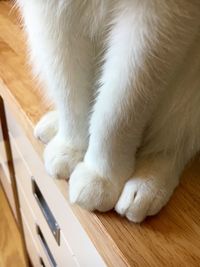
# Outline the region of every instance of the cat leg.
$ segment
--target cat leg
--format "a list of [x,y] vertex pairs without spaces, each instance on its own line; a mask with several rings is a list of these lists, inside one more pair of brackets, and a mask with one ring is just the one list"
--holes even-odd
[[92,64],[91,60],[92,56],[91,54],[92,48],[89,41],[80,38],[78,40],[71,41],[65,49],[69,49],[70,52],[67,56],[65,68],[67,73],[62,76],[61,79],[66,79],[66,83],[65,88],[61,89],[55,97],[55,101],[58,112],[59,122],[59,129],[57,133],[47,146],[44,152],[45,166],[50,175],[59,178],[67,178],[71,173],[78,162],[82,160],[88,144],[88,129],[89,113],[91,97],[91,84],[92,78],[90,74]]
[[[57,110],[59,127],[57,133],[47,145],[44,152],[44,159],[46,168],[49,174],[58,178],[67,178],[70,174],[78,162],[82,159],[88,144],[88,121],[91,96],[91,85],[93,77],[92,63],[93,57],[93,46],[87,37],[83,37],[79,27],[79,18],[75,19],[76,13],[67,10],[73,6],[59,1],[39,1],[25,1],[21,6],[24,16],[25,25],[28,33],[28,40],[31,54],[31,58],[36,71],[44,82],[55,104]],[[38,127],[35,128],[36,135],[38,135]],[[73,18],[69,17],[73,14]]]
[[136,222],[140,222],[144,220],[146,216],[156,215],[161,209],[162,207],[166,205],[179,182],[179,177],[182,170],[185,164],[181,164],[182,168],[180,168],[180,162],[177,162],[181,159],[174,159],[172,155],[168,155],[163,153],[163,154],[149,156],[148,158],[143,158],[139,159],[136,163],[136,169],[134,174],[132,178],[127,181],[125,185],[121,195],[116,205],[115,209],[120,215],[125,216],[131,221]]
[[[195,24],[193,20],[187,22],[183,32],[179,31],[179,22],[183,22],[178,9],[172,10],[167,6],[169,13],[165,12],[166,10],[153,5],[151,1],[141,1],[141,3],[133,1],[125,1],[125,4],[121,3],[111,31],[108,40],[108,46],[102,73],[101,84],[91,120],[89,147],[84,158],[83,162],[76,167],[70,178],[70,183],[69,194],[71,202],[79,205],[89,210],[94,210],[105,211],[113,208],[117,201],[122,190],[124,184],[129,177],[133,174],[135,153],[140,144],[143,131],[165,87],[165,82],[169,80],[183,56],[188,45],[188,34],[191,33],[191,23]],[[171,192],[177,183],[170,187]],[[194,26],[192,30],[196,31],[198,27]],[[177,48],[182,51],[177,51]]]
[[123,216],[126,216],[130,221],[137,222],[141,222],[147,216],[155,215],[166,205],[179,181],[179,177],[185,166],[200,150],[200,129],[199,125],[200,113],[199,105],[200,101],[200,94],[199,90],[200,82],[199,72],[200,66],[200,39],[198,35],[190,50],[189,54],[176,78],[176,83],[172,84],[159,104],[148,128],[145,132],[139,155],[136,159],[136,168],[132,178],[127,181],[117,204],[115,207],[116,211]]

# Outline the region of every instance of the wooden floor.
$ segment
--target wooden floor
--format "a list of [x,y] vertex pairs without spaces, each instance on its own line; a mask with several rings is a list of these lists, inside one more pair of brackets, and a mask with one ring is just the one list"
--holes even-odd
[[22,245],[19,232],[15,220],[8,203],[2,188],[1,183],[0,186],[0,267],[26,267],[23,255]]

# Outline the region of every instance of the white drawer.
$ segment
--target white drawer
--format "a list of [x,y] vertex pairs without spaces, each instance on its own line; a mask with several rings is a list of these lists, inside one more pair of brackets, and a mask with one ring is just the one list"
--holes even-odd
[[39,255],[38,250],[36,243],[32,234],[25,216],[23,212],[24,211],[21,211],[22,217],[23,227],[25,238],[26,246],[31,262],[32,263],[34,267],[38,267],[42,266],[41,264],[41,260]]
[[[41,265],[42,267],[42,263],[40,262],[43,262],[45,267],[52,267],[46,254],[45,255],[45,251],[39,242],[36,225],[37,225],[35,222],[36,219],[33,214],[29,205],[26,201],[26,199],[20,187],[19,188],[19,193],[21,206],[20,209],[22,216],[23,224],[24,226],[24,220],[26,223],[26,225],[32,238],[31,240],[33,244],[32,245],[35,249],[35,251],[37,255],[38,256],[34,255],[34,258],[38,258],[37,259],[37,263],[39,262],[40,265],[34,265],[34,267],[36,266],[36,267]],[[25,239],[27,239],[26,236],[26,231],[25,234]],[[31,258],[31,255],[29,254],[30,256]],[[27,252],[30,253],[29,251]]]
[[[101,267],[106,266],[103,260],[99,254],[91,241],[83,228],[78,221],[74,215],[68,202],[64,197],[55,182],[55,180],[48,176],[44,168],[43,162],[41,161],[30,142],[23,132],[23,131],[13,118],[6,106],[6,112],[9,130],[14,139],[18,150],[23,157],[24,162],[25,161],[30,173],[34,178],[40,190],[50,209],[54,215],[61,229],[61,235],[66,242],[67,246],[72,250],[73,255],[77,260],[80,265],[85,267],[89,266]],[[28,185],[26,190],[28,193]],[[67,189],[67,183],[66,185],[66,191]]]
[[57,246],[53,241],[47,227],[45,223],[41,218],[41,214],[34,214],[32,210],[32,207],[28,203],[22,188],[19,185],[19,193],[21,208],[22,212],[26,218],[30,231],[33,236],[38,248],[39,248],[39,254],[42,258],[45,264],[45,266],[51,266],[49,267],[56,266],[63,267],[68,266],[73,267],[77,267],[76,261],[72,255],[71,256],[71,252],[67,246],[64,242],[61,236],[62,244],[61,246]]
[[[33,194],[32,188],[32,184],[31,175],[29,171],[26,167],[22,158],[18,152],[15,144],[11,136],[11,141],[13,154],[15,162],[16,162],[15,169],[18,187],[19,196],[20,204],[21,208],[26,215],[27,220],[32,233],[38,237],[38,233],[36,231],[36,226],[38,226],[42,233],[54,258],[58,266],[65,266],[65,264],[70,267],[77,266],[76,260],[71,250],[65,240],[61,228],[60,231],[59,244],[57,243],[43,214],[41,210],[40,205],[36,200]],[[42,199],[38,199],[39,202]],[[37,197],[40,198],[40,196]]]

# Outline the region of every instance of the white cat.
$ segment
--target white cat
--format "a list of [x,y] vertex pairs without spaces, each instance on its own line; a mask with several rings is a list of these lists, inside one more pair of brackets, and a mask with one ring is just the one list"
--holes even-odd
[[90,210],[106,211],[115,208],[118,213],[135,222],[140,222],[147,216],[156,214],[168,201],[179,181],[179,177],[185,165],[196,153],[200,148],[200,39],[198,35],[200,28],[200,0],[194,0],[45,0],[18,0],[27,33],[31,59],[36,73],[45,84],[58,110],[48,114],[36,126],[35,135],[47,144],[44,154],[45,165],[49,174],[58,178],[70,177],[69,188],[70,201]]

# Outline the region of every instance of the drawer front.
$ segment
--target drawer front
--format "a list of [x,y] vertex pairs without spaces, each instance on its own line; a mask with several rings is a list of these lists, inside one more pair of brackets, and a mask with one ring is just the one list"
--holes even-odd
[[21,212],[22,216],[23,227],[25,238],[26,246],[29,256],[34,267],[38,267],[41,266],[40,257],[39,255],[37,246],[28,224],[28,223],[24,214],[22,210]]
[[[26,216],[29,226],[33,235],[37,237],[38,245],[42,251],[46,254],[47,261],[50,266],[54,266],[51,262],[53,257],[53,262],[56,262],[56,266],[68,266],[73,267],[77,266],[76,260],[71,250],[65,240],[62,232],[60,229],[60,240],[59,245],[57,242],[44,215],[40,206],[45,200],[38,199],[34,196],[33,185],[34,180],[31,179],[31,175],[25,165],[23,160],[16,149],[13,140],[11,136],[11,140],[13,154],[15,161],[16,159],[17,164],[15,169],[18,187],[20,206],[23,212]],[[51,258],[47,255],[52,254]],[[48,248],[47,250],[45,245],[46,243]],[[41,204],[37,203],[41,200]],[[39,193],[37,198],[40,198]],[[49,249],[50,253],[47,253]],[[46,204],[44,206],[46,209]],[[48,214],[45,216],[49,216]]]
[[[41,246],[39,242],[36,225],[37,225],[35,222],[35,218],[32,212],[30,207],[26,201],[26,200],[23,193],[19,187],[19,192],[21,205],[20,209],[22,216],[23,226],[25,221],[26,229],[27,227],[29,231],[29,235],[33,238],[31,240],[32,244],[31,246],[35,248],[35,253],[34,258],[38,259],[35,262],[39,263],[39,265],[34,265],[34,267],[36,266],[36,267],[41,265],[42,267],[42,263],[45,267],[52,267],[50,264],[49,259],[48,259],[44,249]],[[30,256],[30,249],[29,250],[27,246],[27,249]],[[26,236],[26,231],[24,231],[25,235],[25,239],[27,239]],[[26,243],[27,245],[27,240]]]
[[50,230],[50,234],[49,235],[51,240],[53,236],[58,246],[59,245],[62,245],[60,233],[60,227],[57,222],[54,215],[50,209],[39,188],[26,163],[23,158],[18,149],[12,136],[10,136],[12,150],[15,167],[15,173],[17,180],[18,187],[22,188],[26,197],[27,201],[31,206],[32,210],[34,214],[37,214],[38,220],[41,220],[43,224],[48,226],[46,228]]
[[[33,147],[28,139],[23,132],[23,131],[13,118],[6,106],[6,112],[9,130],[15,142],[17,148],[23,158],[26,165],[30,172],[29,175],[33,176],[44,198],[47,202],[48,206],[56,218],[57,222],[61,229],[61,235],[63,238],[63,244],[65,240],[65,242],[72,252],[73,255],[81,266],[90,266],[101,267],[106,266],[103,260],[99,254],[89,238],[81,225],[74,215],[68,202],[61,192],[59,188],[56,184],[55,180],[48,176],[45,170],[42,162],[39,158]],[[66,188],[67,188],[67,184],[63,183]],[[62,247],[62,244],[59,245]],[[26,190],[28,190],[28,186]],[[30,182],[29,185],[30,188]]]
[[50,233],[47,230],[46,226],[40,217],[40,214],[35,215],[32,210],[32,207],[30,206],[20,185],[19,186],[19,193],[21,208],[22,212],[26,218],[29,228],[31,233],[34,238],[38,248],[40,257],[42,258],[45,264],[45,266],[52,266],[50,267],[58,266],[62,267],[68,266],[73,267],[77,267],[76,261],[75,260],[67,246],[67,245],[62,242],[62,246],[60,247],[53,243],[50,237]]

